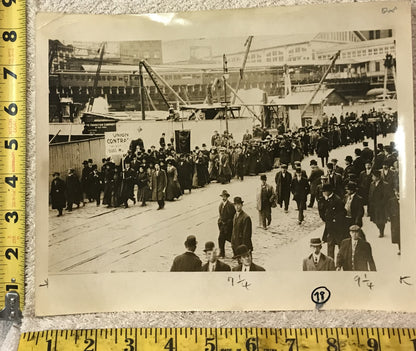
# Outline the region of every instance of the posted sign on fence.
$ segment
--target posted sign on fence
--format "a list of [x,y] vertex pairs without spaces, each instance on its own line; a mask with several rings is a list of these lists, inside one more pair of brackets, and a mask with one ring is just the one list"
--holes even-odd
[[105,149],[106,157],[122,156],[122,155],[127,153],[132,138],[131,134],[127,131],[123,131],[119,132],[105,132]]

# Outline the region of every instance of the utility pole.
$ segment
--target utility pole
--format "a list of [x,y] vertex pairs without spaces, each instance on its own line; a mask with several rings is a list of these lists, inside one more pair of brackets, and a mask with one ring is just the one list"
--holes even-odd
[[228,111],[227,102],[227,80],[229,77],[227,63],[226,55],[224,53],[223,55],[223,72],[224,92],[224,109],[226,124],[226,129],[227,133],[229,132],[228,123],[228,118],[227,109]]
[[143,65],[141,61],[139,64],[139,76],[140,94],[141,110],[142,116],[142,120],[145,120],[145,104],[144,106],[145,100],[144,102],[145,94],[145,90],[143,76]]

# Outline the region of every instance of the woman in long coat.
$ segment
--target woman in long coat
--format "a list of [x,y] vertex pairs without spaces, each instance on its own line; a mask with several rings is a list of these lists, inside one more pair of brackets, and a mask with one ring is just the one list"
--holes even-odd
[[176,167],[174,166],[173,165],[171,161],[168,161],[167,169],[166,173],[167,177],[166,196],[166,200],[168,201],[172,201],[175,199],[179,198],[182,194],[182,193],[179,182],[178,181],[178,173]]
[[229,183],[232,175],[232,171],[231,171],[229,155],[226,153],[224,149],[220,149],[219,161],[218,182],[223,183],[221,184]]
[[181,155],[181,156],[178,162],[178,168],[177,166],[178,176],[178,180],[181,187],[182,192],[183,194],[185,190],[189,190],[190,193],[192,189],[193,168],[193,164],[190,160],[189,156],[185,155]]

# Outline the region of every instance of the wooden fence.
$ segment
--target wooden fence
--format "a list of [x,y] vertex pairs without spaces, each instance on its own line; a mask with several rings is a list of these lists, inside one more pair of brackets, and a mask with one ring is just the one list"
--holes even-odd
[[67,172],[69,168],[75,169],[77,175],[80,177],[83,166],[82,162],[91,158],[100,170],[102,164],[102,160],[105,156],[105,142],[104,137],[97,138],[81,141],[58,143],[49,145],[49,168],[50,180],[52,179],[52,175],[55,171],[60,172],[62,179],[66,179]]

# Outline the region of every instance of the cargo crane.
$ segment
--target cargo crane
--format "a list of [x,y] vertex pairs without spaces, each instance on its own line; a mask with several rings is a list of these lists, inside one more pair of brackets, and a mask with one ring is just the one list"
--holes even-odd
[[139,64],[139,72],[140,92],[141,104],[142,120],[145,120],[145,115],[144,100],[146,92],[146,89],[144,85],[143,72],[143,67],[151,79],[162,99],[164,103],[165,103],[169,110],[172,108],[170,104],[164,94],[162,90],[160,82],[171,92],[172,92],[181,104],[186,105],[186,103],[174,89],[167,83],[165,79],[156,72],[149,64],[146,60],[141,60]]
[[104,56],[106,42],[103,42],[99,50],[100,54],[99,60],[93,84],[92,93],[92,94],[89,100],[88,111],[91,111],[92,109],[94,99],[97,95],[97,91],[98,83]]
[[322,77],[317,87],[314,91],[311,97],[308,102],[305,106],[301,113],[301,119],[303,118],[307,110],[311,104],[313,100],[319,91],[328,74],[335,64],[336,60],[338,59],[340,55],[340,51],[338,51],[331,57],[331,61],[329,66]]

